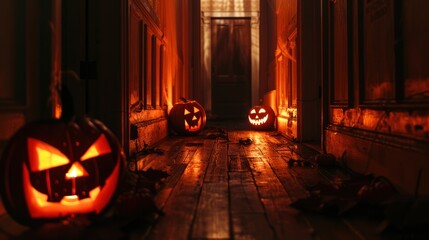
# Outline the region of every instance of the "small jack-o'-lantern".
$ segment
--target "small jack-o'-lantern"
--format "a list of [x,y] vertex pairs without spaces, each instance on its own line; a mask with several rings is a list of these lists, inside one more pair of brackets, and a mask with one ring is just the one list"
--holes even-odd
[[204,108],[195,100],[188,100],[181,98],[182,101],[175,104],[171,110],[169,116],[169,123],[171,128],[177,133],[181,135],[195,135],[199,133],[204,127],[206,123],[206,116]]
[[248,120],[251,127],[256,130],[268,130],[273,128],[274,126],[275,114],[271,107],[267,106],[253,106],[249,111],[248,116]]
[[42,120],[30,123],[21,128],[9,141],[1,160],[0,171],[2,181],[0,188],[3,202],[6,209],[13,218],[23,224],[31,224],[47,220],[56,220],[77,214],[93,214],[98,215],[108,205],[116,190],[124,161],[124,155],[121,147],[114,135],[99,121],[85,117],[66,122],[59,119]]

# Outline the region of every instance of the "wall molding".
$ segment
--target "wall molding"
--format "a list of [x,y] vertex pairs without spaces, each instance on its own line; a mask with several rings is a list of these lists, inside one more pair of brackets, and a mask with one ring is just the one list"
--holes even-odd
[[138,127],[143,127],[158,123],[161,122],[166,121],[169,119],[166,117],[161,117],[154,119],[144,120],[136,122],[132,122],[131,124],[136,125]]
[[341,126],[330,124],[325,127],[325,131],[329,131],[350,136],[372,142],[378,143],[384,145],[402,149],[407,150],[414,151],[422,153],[429,153],[429,147],[428,149],[429,142],[398,135],[390,134],[379,132],[361,129]]

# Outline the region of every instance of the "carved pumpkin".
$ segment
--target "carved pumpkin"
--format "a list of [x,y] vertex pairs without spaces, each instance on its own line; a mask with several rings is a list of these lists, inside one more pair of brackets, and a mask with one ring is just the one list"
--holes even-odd
[[171,110],[169,116],[169,124],[172,130],[181,135],[195,135],[199,133],[204,127],[206,123],[206,116],[204,108],[195,100],[188,100],[181,98],[182,101],[175,104]]
[[10,139],[3,153],[0,163],[0,191],[4,207],[14,219],[22,224],[31,225],[50,220],[60,220],[66,217],[78,215],[99,216],[111,201],[115,193],[125,161],[123,150],[113,133],[100,121],[86,117],[75,117],[73,113],[72,99],[67,91],[62,91],[61,95],[63,109],[61,119],[51,119],[35,121],[24,126]]
[[58,119],[42,120],[28,124],[19,130],[10,140],[1,159],[1,171],[2,183],[0,188],[4,205],[12,217],[23,224],[27,224],[41,220],[57,219],[76,214],[84,214],[93,213],[98,214],[107,206],[115,192],[123,166],[124,156],[122,149],[114,136],[101,122],[88,118],[80,118],[69,122],[65,122]]
[[275,114],[271,107],[267,106],[254,106],[249,110],[248,117],[249,124],[253,129],[258,130],[268,130],[273,128],[274,126]]

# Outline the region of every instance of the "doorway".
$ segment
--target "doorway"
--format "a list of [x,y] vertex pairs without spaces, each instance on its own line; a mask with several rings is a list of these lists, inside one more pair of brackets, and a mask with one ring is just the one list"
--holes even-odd
[[215,119],[238,119],[245,118],[251,105],[251,22],[250,18],[212,18],[211,23],[212,49],[211,48],[212,57],[211,67],[212,111],[212,117]]

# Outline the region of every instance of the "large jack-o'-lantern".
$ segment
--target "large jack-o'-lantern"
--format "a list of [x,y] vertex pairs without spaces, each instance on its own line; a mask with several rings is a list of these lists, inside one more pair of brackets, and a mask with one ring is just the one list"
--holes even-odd
[[249,124],[253,129],[258,130],[269,130],[273,128],[274,126],[275,114],[271,107],[267,106],[253,106],[249,111],[248,116],[248,120]]
[[206,116],[204,108],[195,100],[189,100],[181,98],[182,101],[175,104],[171,110],[169,116],[169,123],[171,128],[177,133],[181,135],[195,135],[202,131],[205,126],[206,122]]
[[113,199],[124,163],[124,153],[119,143],[111,131],[100,121],[86,117],[74,118],[69,120],[59,119],[40,120],[28,124],[21,128],[8,142],[1,159],[0,171],[1,179],[0,190],[4,206],[13,219],[21,223],[28,225],[49,220],[59,220],[69,216],[82,214],[99,215]]

